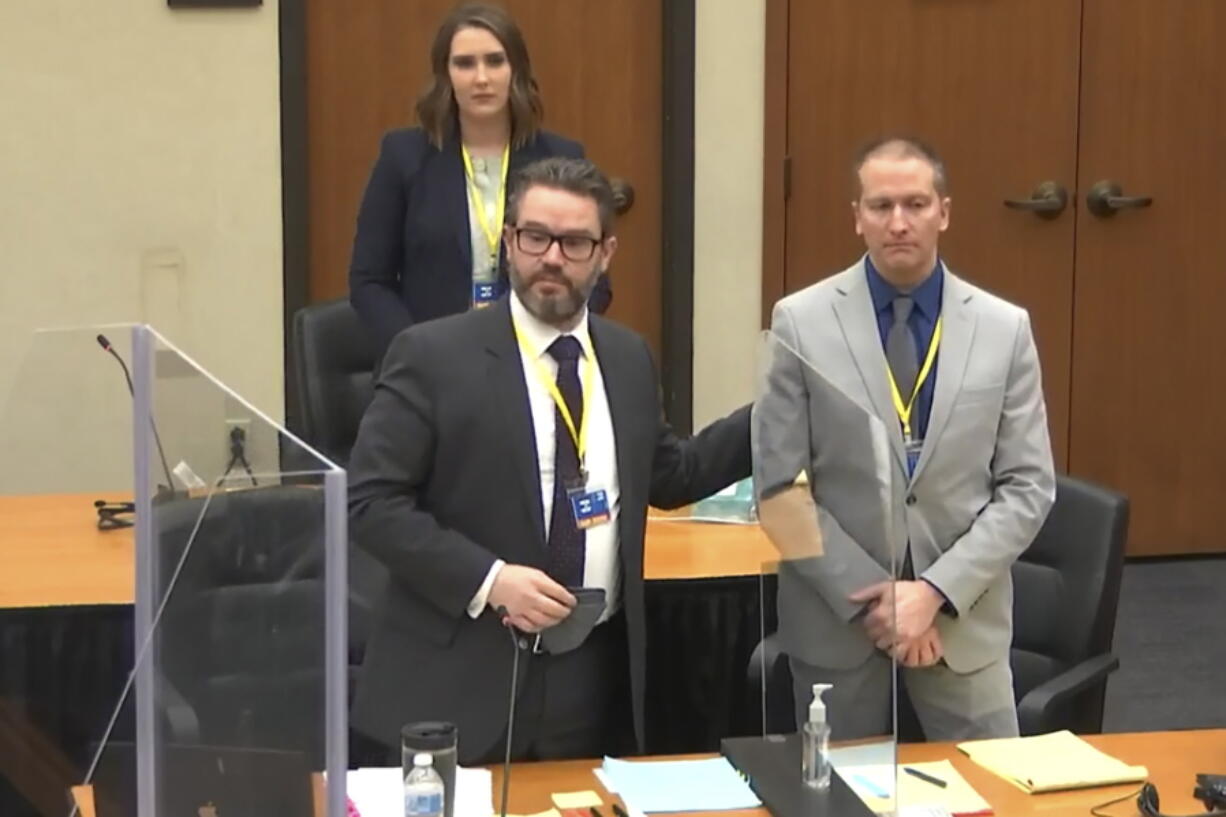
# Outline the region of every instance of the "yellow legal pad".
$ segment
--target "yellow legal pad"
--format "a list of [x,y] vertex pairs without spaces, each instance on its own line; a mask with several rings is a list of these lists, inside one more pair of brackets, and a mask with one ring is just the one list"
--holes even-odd
[[1022,738],[992,739],[959,743],[956,747],[976,763],[1028,793],[1037,793],[1139,782],[1149,777],[1147,767],[1129,765],[1100,751],[1069,731],[1065,730],[1048,734]]

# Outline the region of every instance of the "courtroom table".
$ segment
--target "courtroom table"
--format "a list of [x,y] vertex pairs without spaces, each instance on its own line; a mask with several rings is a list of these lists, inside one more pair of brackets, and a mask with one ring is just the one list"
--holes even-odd
[[[1165,814],[1199,813],[1204,806],[1190,794],[1195,774],[1207,768],[1226,769],[1226,729],[1195,730],[1086,736],[1087,742],[1127,763],[1147,766],[1151,782],[1157,785]],[[1000,817],[1081,817],[1102,804],[1125,797],[1106,811],[1114,817],[1138,817],[1134,796],[1140,784],[1090,788],[1031,796],[978,766],[957,750],[954,743],[902,744],[899,760],[905,763],[949,760]],[[592,772],[601,762],[597,759],[512,764],[507,814],[537,814],[553,808],[552,793],[593,790],[601,799],[601,813],[612,816],[611,803],[625,804],[620,797],[609,794]],[[713,812],[685,812],[698,817],[767,817],[767,809],[759,808]],[[492,766],[492,798],[495,815],[500,811],[503,767]],[[323,784],[316,789],[316,817],[323,814]],[[704,755],[650,757],[643,760],[676,760],[711,756]],[[84,817],[92,817],[92,806],[85,806]]]
[[0,609],[105,605],[131,605],[134,595],[134,550],[132,528],[100,531],[96,524],[95,498],[117,499],[97,494],[0,496],[0,564],[4,564],[4,581],[0,583]]
[[[1176,815],[1202,812],[1203,805],[1190,795],[1198,772],[1226,772],[1226,729],[1113,734],[1085,736],[1087,742],[1129,764],[1145,765],[1160,793],[1163,813]],[[1132,784],[1035,795],[1029,795],[971,762],[950,743],[902,744],[899,759],[906,763],[949,759],[973,787],[991,804],[997,817],[1085,817],[1093,806],[1136,792],[1140,784]],[[552,807],[550,793],[594,789],[608,804],[617,799],[606,792],[592,773],[599,760],[568,761],[514,764],[512,771],[508,811],[517,814],[534,814]],[[1132,798],[1106,810],[1115,817],[1132,817],[1139,814]],[[736,817],[764,817],[765,808],[740,811],[709,813]],[[493,768],[495,809],[501,792],[501,768]],[[612,817],[610,808],[601,811]]]
[[[125,496],[92,494],[0,496],[0,656],[0,697],[77,761],[100,733],[123,686],[133,660],[131,604],[134,596],[133,529],[97,530],[94,499],[117,501]],[[771,561],[775,553],[759,527],[654,519],[648,521],[644,556],[647,600],[649,674],[647,699],[648,749],[655,754],[716,750],[720,737],[748,734],[759,728],[759,708],[750,705],[745,679],[747,659],[761,636],[763,623],[774,629],[773,578],[761,579],[762,565]],[[5,775],[0,772],[0,805],[5,804]],[[766,610],[761,606],[763,589],[767,594]]]
[[[116,499],[95,494],[0,496],[0,564],[4,565],[5,580],[0,584],[0,609],[132,604],[134,596],[134,542],[132,528],[98,531],[93,501],[98,498]],[[677,515],[653,511],[647,523],[643,572],[647,581],[679,581],[734,578],[757,578],[764,565],[776,558],[773,548],[758,526],[695,522]]]
[[776,629],[775,592],[776,584],[771,565],[779,556],[759,526],[681,521],[654,510],[648,522],[644,554],[648,632],[648,675],[646,704],[647,750],[654,755],[717,750],[722,737],[756,734],[761,731],[761,707],[750,700],[747,672],[748,659],[763,635]]
[[121,500],[119,495],[0,496],[0,742],[0,814],[9,817],[46,813],[50,803],[62,805],[64,795],[49,783],[49,778],[21,770],[22,754],[11,752],[11,743],[40,745],[59,761],[51,767],[78,766],[86,760],[90,743],[100,737],[134,662],[132,603],[134,582],[132,530],[98,531],[94,499]]

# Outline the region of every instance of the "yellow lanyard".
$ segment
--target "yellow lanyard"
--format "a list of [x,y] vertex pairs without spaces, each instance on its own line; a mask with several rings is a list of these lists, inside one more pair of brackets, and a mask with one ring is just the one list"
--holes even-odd
[[584,476],[584,464],[594,364],[594,357],[592,351],[583,341],[576,337],[583,349],[584,357],[581,376],[583,405],[583,414],[577,430],[567,403],[557,387],[555,378],[541,359],[541,355],[533,350],[513,322],[513,327],[515,335],[523,354],[533,361],[538,379],[548,391],[564,421],[574,442],[579,463],[581,476]]
[[462,145],[461,149],[472,206],[477,215],[478,222],[487,241],[491,258],[496,258],[498,254],[501,228],[504,220],[506,183],[509,166],[509,143],[504,149],[502,158],[500,186],[497,195],[495,219],[490,223],[480,189],[476,185],[471,156],[466,147]]
[[930,373],[935,360],[942,332],[942,318],[939,317],[922,367],[918,375],[908,402],[904,404],[892,371],[887,367],[887,372],[894,406],[903,426],[904,440],[909,444],[912,439],[910,418],[918,395],[923,385]]

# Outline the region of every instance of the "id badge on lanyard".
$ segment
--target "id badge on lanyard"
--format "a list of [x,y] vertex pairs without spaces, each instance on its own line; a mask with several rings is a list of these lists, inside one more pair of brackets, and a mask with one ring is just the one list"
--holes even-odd
[[498,294],[498,286],[497,282],[492,281],[488,282],[473,282],[472,306],[475,310],[487,307],[491,305],[497,300]]
[[[503,150],[500,185],[496,194],[495,212],[491,222],[486,211],[486,204],[476,183],[470,154],[465,146],[460,147],[464,165],[471,206],[484,236],[490,253],[490,269],[497,272],[499,264],[500,235],[504,222],[506,181],[509,168],[510,148],[509,143]],[[473,282],[472,307],[477,310],[491,305],[498,297],[499,288],[496,282]]]
[[[611,518],[607,489],[589,487],[589,476],[585,467],[587,426],[587,412],[583,415],[580,426],[576,427],[570,411],[551,374],[541,368],[539,357],[523,338],[517,326],[513,326],[517,340],[523,352],[529,359],[537,361],[536,374],[541,383],[549,393],[574,443],[579,462],[579,479],[564,486],[576,526],[582,531],[609,522]],[[583,405],[591,407],[594,353],[585,345],[585,350],[582,381]]]
[[892,373],[887,366],[887,373],[891,390],[891,395],[897,415],[902,426],[908,477],[913,476],[923,448],[924,440],[913,435],[912,430],[917,423],[913,423],[913,414],[919,394],[933,367],[942,334],[943,319],[939,317],[921,369],[913,386],[909,401],[904,403]]
[[904,437],[904,446],[908,471],[908,477],[914,474],[923,447],[924,439],[916,439],[907,434]]
[[568,487],[566,494],[571,506],[573,517],[578,528],[584,530],[609,522],[611,516],[609,507],[607,491],[603,489],[588,490],[586,485]]

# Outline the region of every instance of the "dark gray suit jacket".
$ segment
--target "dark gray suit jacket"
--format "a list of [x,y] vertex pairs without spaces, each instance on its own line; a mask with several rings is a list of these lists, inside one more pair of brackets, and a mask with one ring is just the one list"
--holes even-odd
[[[489,609],[474,621],[465,610],[496,559],[545,569],[546,547],[535,440],[524,371],[513,332],[507,299],[494,306],[414,326],[397,336],[389,350],[373,402],[363,420],[350,463],[351,539],[386,565],[392,576],[368,648],[351,720],[356,729],[394,747],[402,724],[422,720],[449,720],[459,725],[462,758],[485,754],[504,735],[513,649],[507,632]],[[749,407],[741,409],[688,440],[680,439],[663,419],[654,364],[644,339],[627,329],[593,314],[590,319],[591,339],[602,370],[614,432],[620,492],[619,553],[629,648],[628,665],[636,734],[641,748],[644,732],[645,644],[643,546],[647,505],[670,508],[696,501],[751,473]]]

